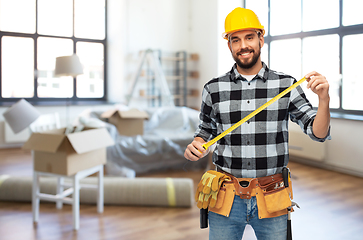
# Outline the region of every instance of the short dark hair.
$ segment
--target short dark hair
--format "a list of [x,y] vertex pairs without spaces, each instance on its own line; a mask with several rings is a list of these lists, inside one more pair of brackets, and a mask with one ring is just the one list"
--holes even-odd
[[[255,31],[258,36],[259,39],[261,37],[262,31],[260,29],[256,29]],[[228,34],[228,40],[230,43],[230,36],[234,33],[236,32],[231,32],[233,33]]]

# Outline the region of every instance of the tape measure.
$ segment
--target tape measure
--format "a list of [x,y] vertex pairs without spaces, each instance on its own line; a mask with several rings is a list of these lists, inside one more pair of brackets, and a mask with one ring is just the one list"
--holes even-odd
[[229,133],[231,132],[260,112],[279,99],[288,93],[306,80],[306,78],[304,77],[286,89],[267,102],[263,105],[257,109],[229,128],[210,141],[202,145],[205,150],[206,148],[206,150],[212,145],[225,136]]

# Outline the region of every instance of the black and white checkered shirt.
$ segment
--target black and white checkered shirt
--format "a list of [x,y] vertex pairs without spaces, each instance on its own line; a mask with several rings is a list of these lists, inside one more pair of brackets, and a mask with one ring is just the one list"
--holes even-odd
[[[301,129],[314,140],[322,142],[331,137],[329,133],[324,139],[317,138],[312,131],[312,124],[316,114],[300,86],[299,86],[275,102],[217,142],[213,157],[214,164],[223,170],[239,178],[252,178],[272,175],[281,172],[282,168],[288,164],[289,157],[288,146],[288,123],[289,117],[294,122],[300,125]],[[203,89],[199,129],[195,132],[195,137],[200,137],[207,141],[212,139],[290,86],[297,81],[293,77],[270,70],[263,62],[263,67],[255,77],[249,82],[238,73],[235,64],[231,71],[220,77],[213,79],[206,84]]]

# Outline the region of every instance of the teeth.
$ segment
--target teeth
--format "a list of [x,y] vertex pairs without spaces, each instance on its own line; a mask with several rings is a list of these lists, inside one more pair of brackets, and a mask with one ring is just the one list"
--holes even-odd
[[249,54],[249,52],[247,53],[243,53],[242,56],[245,56]]

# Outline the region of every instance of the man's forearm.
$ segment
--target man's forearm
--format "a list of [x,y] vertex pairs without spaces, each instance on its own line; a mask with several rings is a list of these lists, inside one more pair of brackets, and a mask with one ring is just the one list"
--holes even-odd
[[313,132],[316,137],[320,138],[324,138],[327,136],[330,124],[330,114],[329,103],[329,99],[324,101],[319,101],[319,104],[317,112],[313,125]]

